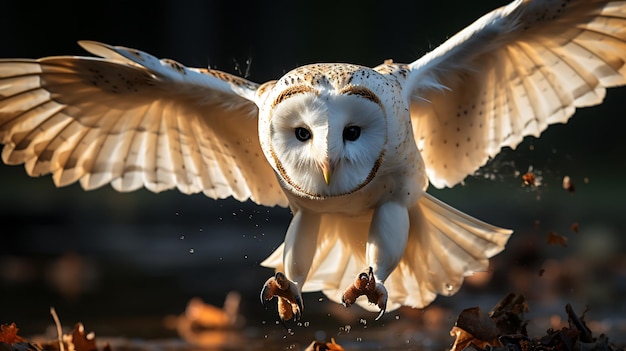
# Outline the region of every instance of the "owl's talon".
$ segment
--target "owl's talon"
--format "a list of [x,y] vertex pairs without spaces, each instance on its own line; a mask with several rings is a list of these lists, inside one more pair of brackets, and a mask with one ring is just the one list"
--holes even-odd
[[292,319],[296,321],[300,319],[303,311],[303,305],[301,295],[295,283],[286,278],[286,276],[281,272],[276,272],[276,274],[268,279],[263,286],[260,297],[262,304],[266,307],[266,302],[277,296],[278,300],[278,310],[279,316],[283,322],[284,321]]
[[350,307],[355,302],[358,297],[365,295],[370,303],[375,304],[380,308],[379,314],[376,318],[377,321],[385,313],[388,295],[387,291],[383,284],[375,280],[372,267],[369,267],[368,272],[363,272],[358,275],[354,283],[349,287],[346,290],[342,296],[342,302],[345,307]]

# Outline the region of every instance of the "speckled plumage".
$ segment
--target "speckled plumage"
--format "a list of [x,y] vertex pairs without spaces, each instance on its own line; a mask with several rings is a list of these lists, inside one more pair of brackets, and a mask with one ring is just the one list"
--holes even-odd
[[[142,51],[85,41],[79,44],[97,57],[56,57],[0,60],[0,140],[5,164],[24,164],[29,176],[51,175],[57,187],[78,181],[87,190],[110,184],[118,191],[131,191],[143,187],[156,192],[176,188],[185,193],[202,192],[212,198],[232,197],[269,206],[290,206],[295,215],[283,243],[263,264],[283,272],[265,286],[290,287],[276,295],[264,288],[264,297],[279,296],[288,316],[299,316],[302,308],[299,292],[321,290],[335,301],[342,302],[342,293],[357,280],[352,292],[375,287],[364,295],[384,310],[403,306],[424,307],[439,294],[452,294],[460,288],[464,276],[487,268],[488,259],[502,250],[512,231],[493,227],[445,205],[426,193],[427,186],[452,187],[484,164],[506,146],[514,148],[527,135],[538,136],[550,124],[566,122],[577,108],[601,103],[607,87],[626,84],[626,6],[623,2],[594,0],[519,0],[489,13],[418,60],[405,65],[387,61],[374,69],[350,64],[314,64],[296,68],[275,81],[259,84],[217,70],[190,68],[169,59],[160,60]],[[361,273],[371,267],[370,275]]]

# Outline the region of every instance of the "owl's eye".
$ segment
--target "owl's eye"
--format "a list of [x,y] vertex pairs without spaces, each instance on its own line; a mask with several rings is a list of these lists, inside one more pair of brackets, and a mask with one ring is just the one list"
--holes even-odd
[[299,127],[295,129],[295,135],[298,140],[302,142],[304,142],[310,139],[312,135],[311,136],[311,132],[307,129],[303,127]]
[[361,132],[361,128],[357,126],[348,126],[344,128],[343,132],[343,136],[344,140],[349,141],[353,141],[357,140],[360,136]]

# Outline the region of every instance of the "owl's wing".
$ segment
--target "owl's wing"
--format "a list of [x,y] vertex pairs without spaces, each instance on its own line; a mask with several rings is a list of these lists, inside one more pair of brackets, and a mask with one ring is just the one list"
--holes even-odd
[[424,158],[431,183],[436,187],[453,186],[475,171],[506,146],[514,148],[528,135],[537,136],[551,124],[566,122],[577,108],[601,103],[605,95],[605,88],[626,84],[626,3],[621,1],[577,0],[517,0],[509,5],[490,12],[434,50],[408,66],[409,72],[405,87],[405,97],[410,101],[415,140]]
[[24,164],[28,175],[37,176],[51,173],[55,184],[63,186],[79,181],[84,190],[94,189],[109,183],[118,191],[131,191],[144,187],[155,192],[176,188],[186,194],[202,192],[213,199],[231,196],[242,201],[250,199],[257,203],[270,206],[287,204],[273,171],[263,155],[258,136],[258,111],[255,101],[258,84],[215,70],[188,68],[171,60],[161,60],[138,50],[85,41],[79,44],[88,51],[102,57],[48,57],[37,60],[21,59],[0,59],[0,142],[5,145],[2,151],[2,160],[8,164]]

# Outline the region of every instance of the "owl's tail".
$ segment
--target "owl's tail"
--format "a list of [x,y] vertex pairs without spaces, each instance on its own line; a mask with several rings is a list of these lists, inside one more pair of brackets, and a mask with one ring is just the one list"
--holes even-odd
[[[425,307],[434,300],[437,294],[452,295],[461,287],[464,277],[488,269],[489,258],[502,251],[512,232],[483,222],[459,211],[427,194],[409,209],[410,227],[407,245],[403,256],[399,264],[384,283],[389,294],[388,298],[387,311],[392,310],[404,305],[419,308]],[[343,292],[367,266],[365,259],[365,247],[369,225],[371,218],[346,219],[329,215],[322,219],[314,261],[308,276],[303,286],[303,292],[320,290],[333,301],[340,303]],[[282,258],[283,246],[281,246],[261,264],[282,271]],[[369,305],[364,297],[356,301],[367,310],[377,311],[377,306]]]

